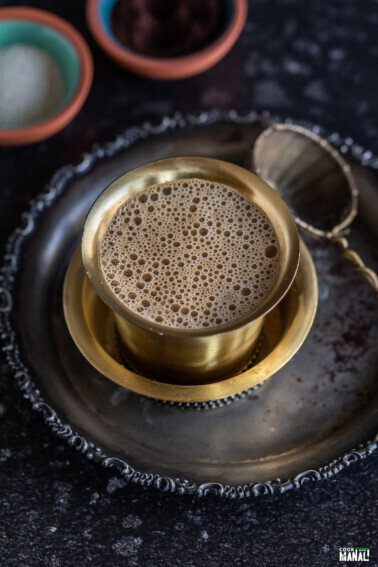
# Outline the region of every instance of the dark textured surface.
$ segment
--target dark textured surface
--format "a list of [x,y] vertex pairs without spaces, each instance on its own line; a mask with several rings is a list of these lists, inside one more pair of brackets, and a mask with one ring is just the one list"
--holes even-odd
[[[333,479],[304,486],[299,492],[290,492],[282,496],[240,501],[182,498],[125,486],[123,481],[87,460],[57,440],[14,387],[8,369],[2,364],[0,403],[0,565],[21,566],[122,565],[155,567],[177,565],[192,567],[212,565],[294,565],[325,566],[338,564],[338,546],[371,546],[372,565],[377,564],[376,525],[376,456],[351,467]],[[39,191],[58,167],[77,160],[93,143],[110,139],[130,124],[176,110],[196,111],[213,107],[247,109],[264,107],[280,114],[309,119],[331,130],[335,129],[377,152],[378,112],[375,103],[378,84],[377,63],[378,4],[372,1],[365,1],[363,11],[356,1],[315,2],[310,5],[299,1],[254,1],[251,5],[248,23],[238,43],[224,61],[208,72],[194,79],[172,83],[153,82],[125,73],[108,60],[90,38],[85,23],[82,2],[60,0],[53,3],[54,10],[74,23],[88,39],[95,59],[95,81],[87,103],[75,121],[61,133],[50,140],[27,148],[0,149],[1,225],[1,252],[7,236],[30,198]],[[45,1],[22,3],[52,9],[52,2]]]

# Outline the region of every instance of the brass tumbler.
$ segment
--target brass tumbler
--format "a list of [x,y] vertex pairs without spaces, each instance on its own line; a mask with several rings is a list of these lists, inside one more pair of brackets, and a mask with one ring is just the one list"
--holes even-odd
[[[82,241],[82,255],[85,271],[96,292],[114,313],[118,331],[125,357],[132,368],[144,376],[172,384],[198,384],[209,383],[235,375],[248,361],[252,354],[263,325],[264,316],[278,304],[291,286],[297,270],[299,259],[299,237],[294,219],[283,201],[274,189],[251,172],[232,164],[214,159],[192,157],[169,158],[147,164],[125,174],[115,181],[101,194],[92,207],[86,220]],[[212,328],[194,329],[189,330],[172,328],[152,322],[126,307],[109,286],[102,271],[100,257],[101,244],[108,226],[118,208],[130,197],[155,184],[190,178],[198,178],[231,186],[257,204],[268,216],[274,228],[279,242],[280,268],[272,288],[258,306],[242,317],[229,323]]]

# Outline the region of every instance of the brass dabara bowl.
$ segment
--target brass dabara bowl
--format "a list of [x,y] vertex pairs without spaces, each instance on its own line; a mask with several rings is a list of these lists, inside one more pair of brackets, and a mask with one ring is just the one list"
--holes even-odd
[[[102,193],[91,208],[85,223],[82,241],[82,257],[85,271],[90,283],[100,298],[114,313],[117,327],[126,357],[131,367],[144,376],[163,382],[175,384],[198,384],[209,383],[235,375],[249,360],[256,344],[266,315],[280,302],[290,288],[297,271],[299,260],[299,237],[294,219],[279,194],[265,182],[249,171],[233,164],[213,159],[192,157],[179,157],[152,162],[127,173],[116,180]],[[241,318],[226,324],[211,328],[186,330],[173,328],[152,322],[126,307],[108,285],[101,267],[100,250],[106,229],[118,208],[129,198],[153,185],[180,179],[198,178],[229,185],[256,203],[268,216],[277,235],[279,245],[280,267],[277,277],[270,291],[257,306]]]

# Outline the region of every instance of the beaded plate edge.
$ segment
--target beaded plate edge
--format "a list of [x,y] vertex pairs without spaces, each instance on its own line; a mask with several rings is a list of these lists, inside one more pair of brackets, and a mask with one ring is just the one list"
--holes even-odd
[[[214,109],[213,111],[185,115],[177,113],[170,117],[165,116],[157,126],[147,122],[140,126],[130,127],[113,141],[102,145],[95,145],[90,152],[84,154],[78,164],[64,166],[55,173],[44,191],[31,201],[30,208],[21,214],[21,225],[14,230],[7,243],[0,274],[0,338],[3,350],[18,386],[26,399],[30,401],[32,409],[42,414],[44,420],[55,434],[88,458],[97,462],[106,468],[115,469],[126,481],[146,487],[152,487],[164,492],[202,496],[210,494],[233,499],[254,496],[273,494],[283,494],[289,490],[303,486],[306,482],[330,478],[352,464],[366,458],[376,450],[378,445],[378,435],[316,470],[303,471],[294,477],[285,480],[279,479],[256,482],[235,486],[211,482],[197,484],[185,479],[176,478],[150,473],[143,473],[134,469],[126,462],[118,458],[112,458],[105,454],[102,449],[73,430],[69,424],[63,422],[55,410],[44,399],[32,379],[31,374],[22,359],[20,348],[11,320],[13,305],[14,280],[20,266],[22,244],[36,230],[37,222],[41,214],[49,208],[72,180],[85,174],[101,159],[108,158],[131,146],[138,140],[177,129],[226,122],[237,124],[246,124],[259,116],[255,110],[241,116],[234,110],[223,112]],[[306,122],[287,118],[284,122],[288,124],[294,123],[302,125],[323,136],[343,154],[350,154],[363,165],[378,170],[378,157],[349,138],[344,139],[336,132],[328,134],[319,126]],[[259,114],[281,121],[279,117],[271,115],[267,110]]]

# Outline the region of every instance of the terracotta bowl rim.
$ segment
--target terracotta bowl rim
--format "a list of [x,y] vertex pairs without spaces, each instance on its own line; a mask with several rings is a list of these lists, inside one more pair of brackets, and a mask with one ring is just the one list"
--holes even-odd
[[36,123],[25,127],[0,129],[0,145],[24,145],[42,140],[58,132],[74,118],[85,102],[93,80],[93,60],[88,46],[83,37],[70,23],[59,16],[41,9],[19,6],[21,7],[8,7],[0,8],[0,21],[9,20],[19,20],[30,21],[50,27],[63,36],[74,48],[79,61],[80,73],[75,92],[62,108],[51,116]]
[[168,58],[145,56],[129,49],[116,40],[104,30],[98,8],[99,0],[87,0],[86,7],[86,14],[88,25],[93,35],[100,46],[112,59],[125,68],[148,77],[160,79],[176,79],[189,77],[205,71],[214,65],[227,54],[239,37],[245,23],[248,9],[248,0],[232,0],[233,11],[230,20],[221,35],[204,48],[184,56]]

